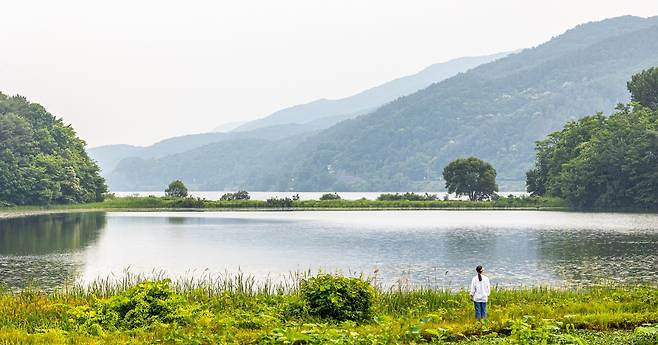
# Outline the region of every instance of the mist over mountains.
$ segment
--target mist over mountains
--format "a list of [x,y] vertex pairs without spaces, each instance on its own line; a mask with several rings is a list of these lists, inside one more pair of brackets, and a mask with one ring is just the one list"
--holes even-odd
[[[532,164],[534,156],[534,141],[563,126],[565,122],[600,111],[609,113],[618,102],[627,102],[629,97],[624,85],[633,73],[658,64],[658,17],[644,18],[626,16],[580,25],[545,43],[479,66],[428,86],[405,97],[389,99],[385,105],[368,107],[365,101],[320,101],[283,110],[267,118],[240,126],[234,132],[205,134],[195,137],[193,145],[182,144],[178,139],[135,150],[123,146],[117,147],[130,157],[105,148],[92,149],[89,154],[102,164],[111,190],[160,190],[173,179],[183,179],[192,189],[225,190],[241,188],[252,190],[420,191],[440,189],[439,176],[444,165],[455,158],[474,155],[491,162],[496,167],[501,185],[522,184],[525,172]],[[341,120],[309,128],[311,122],[342,116]],[[159,150],[172,143],[172,150]],[[324,104],[326,111],[314,110]],[[266,136],[275,132],[288,134]],[[276,131],[271,125],[283,126]],[[351,112],[345,109],[364,108]]]
[[283,109],[261,119],[249,122],[236,128],[235,131],[244,131],[276,125],[295,123],[299,124],[316,122],[323,119],[325,123],[332,125],[346,119],[351,118],[374,111],[378,107],[399,97],[407,95],[460,73],[482,64],[490,62],[510,54],[506,52],[484,56],[458,58],[445,62],[432,65],[415,74],[399,78],[364,91],[352,96],[335,100],[321,99],[305,104],[298,105]]
[[276,140],[325,129],[341,121],[367,113],[388,102],[416,91],[477,66],[510,54],[506,52],[484,56],[458,58],[445,62],[432,65],[415,74],[399,78],[345,98],[333,100],[321,99],[309,103],[292,106],[273,113],[260,119],[244,123],[225,124],[217,127],[209,133],[187,135],[166,139],[146,147],[142,147],[122,144],[102,146],[88,149],[90,156],[96,160],[106,176],[112,172],[120,161],[127,158],[155,159],[183,152],[212,143],[231,140],[254,139]]

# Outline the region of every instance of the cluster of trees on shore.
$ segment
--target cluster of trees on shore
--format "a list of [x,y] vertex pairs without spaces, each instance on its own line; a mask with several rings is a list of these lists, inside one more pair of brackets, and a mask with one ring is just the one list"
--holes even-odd
[[562,130],[552,133],[545,139],[537,142],[536,149],[537,153],[535,167],[527,173],[527,189],[534,195],[544,195],[565,198],[574,208],[627,209],[658,209],[658,68],[651,68],[633,76],[626,86],[631,93],[631,104],[619,104],[616,112],[608,117],[600,113],[567,123]]
[[74,130],[60,119],[50,114],[39,104],[31,103],[21,96],[10,97],[0,93],[0,205],[38,205],[58,203],[82,203],[102,200],[107,188],[104,180],[99,174],[99,168],[87,155],[84,148],[85,142],[78,138]]

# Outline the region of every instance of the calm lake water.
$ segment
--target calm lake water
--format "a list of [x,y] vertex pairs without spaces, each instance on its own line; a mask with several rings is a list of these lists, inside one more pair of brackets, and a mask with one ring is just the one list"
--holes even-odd
[[0,283],[16,289],[30,283],[50,290],[72,280],[87,282],[100,277],[121,276],[126,268],[133,273],[150,273],[162,271],[172,278],[211,275],[241,271],[262,279],[268,276],[276,280],[292,271],[319,270],[372,273],[378,270],[377,277],[384,284],[390,286],[399,282],[438,287],[460,288],[468,284],[476,265],[483,264],[493,283],[499,285],[586,285],[607,282],[654,282],[658,277],[658,215],[522,211],[321,211],[317,212],[239,212],[75,213],[0,220]]

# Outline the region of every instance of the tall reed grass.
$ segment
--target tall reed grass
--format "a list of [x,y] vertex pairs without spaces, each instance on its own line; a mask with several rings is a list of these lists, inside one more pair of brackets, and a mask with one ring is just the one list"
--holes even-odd
[[[49,343],[95,342],[113,339],[123,343],[240,343],[287,343],[280,339],[301,344],[323,344],[327,342],[354,343],[357,339],[370,339],[369,344],[415,343],[480,339],[484,335],[506,337],[522,331],[530,337],[551,337],[569,329],[593,332],[607,332],[615,330],[632,330],[637,327],[658,323],[658,286],[604,286],[581,288],[534,287],[530,288],[494,288],[489,303],[489,317],[486,324],[476,323],[473,317],[473,306],[466,291],[412,286],[403,281],[385,288],[375,276],[365,277],[375,288],[374,312],[376,316],[370,324],[337,323],[318,319],[306,313],[299,289],[300,283],[316,273],[308,271],[292,272],[283,277],[259,279],[241,272],[216,275],[207,274],[172,281],[168,284],[173,294],[167,301],[170,309],[176,311],[176,319],[186,322],[164,325],[155,323],[151,326],[128,331],[96,324],[98,314],[114,303],[131,304],[123,300],[126,292],[145,282],[166,280],[165,273],[133,274],[127,271],[123,275],[106,277],[84,284],[70,284],[50,294],[31,287],[18,292],[0,291],[0,344],[11,338],[14,343],[29,342],[37,343],[36,339],[48,339]],[[622,339],[628,339],[635,333],[622,333]],[[570,339],[556,335],[554,339]]]

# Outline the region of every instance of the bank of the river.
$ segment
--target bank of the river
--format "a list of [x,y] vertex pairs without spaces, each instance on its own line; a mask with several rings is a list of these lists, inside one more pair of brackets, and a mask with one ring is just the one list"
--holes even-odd
[[[117,285],[101,282],[88,288],[50,294],[27,290],[20,293],[0,293],[0,343],[41,343],[46,344],[93,343],[268,344],[416,344],[421,343],[508,344],[657,344],[658,337],[658,287],[601,287],[578,290],[562,290],[539,288],[494,290],[490,296],[488,322],[480,323],[474,321],[471,301],[465,291],[457,293],[436,290],[390,291],[375,290],[370,317],[359,323],[318,317],[309,306],[309,299],[292,284],[285,287],[270,285],[256,287],[248,277],[235,276],[218,281],[202,283],[182,282],[171,284],[165,281],[136,284],[129,279]],[[327,300],[342,299],[341,294]]]
[[562,200],[555,198],[503,198],[498,200],[484,201],[446,200],[418,201],[402,200],[386,201],[362,199],[358,200],[297,200],[285,199],[261,200],[241,200],[233,201],[211,200],[195,198],[137,197],[118,197],[95,203],[62,205],[6,207],[0,209],[0,218],[18,217],[32,215],[67,212],[72,211],[111,211],[115,210],[128,211],[174,211],[178,210],[187,211],[193,210],[206,211],[268,211],[293,210],[297,211],[314,210],[497,210],[568,210],[567,204]]

